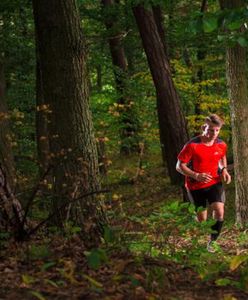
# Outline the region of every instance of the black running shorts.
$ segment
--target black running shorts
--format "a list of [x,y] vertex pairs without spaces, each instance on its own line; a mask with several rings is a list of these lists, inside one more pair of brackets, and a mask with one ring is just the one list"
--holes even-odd
[[210,205],[215,202],[220,202],[224,203],[225,201],[225,192],[222,183],[220,182],[209,187],[197,190],[191,190],[193,191],[188,190],[188,195],[191,202],[195,205],[196,209],[200,207],[206,208],[208,203]]

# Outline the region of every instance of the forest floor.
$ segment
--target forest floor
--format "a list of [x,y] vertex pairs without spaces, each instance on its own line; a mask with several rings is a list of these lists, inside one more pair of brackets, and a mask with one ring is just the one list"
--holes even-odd
[[194,221],[192,210],[186,206],[181,207],[178,201],[182,201],[181,190],[170,185],[160,161],[157,157],[150,157],[149,161],[143,160],[141,173],[136,177],[138,169],[132,166],[138,165],[138,158],[133,158],[128,161],[113,160],[113,166],[109,171],[107,186],[112,190],[105,200],[106,209],[108,213],[111,225],[109,229],[105,231],[105,242],[100,249],[93,249],[87,252],[80,239],[75,233],[78,229],[70,226],[64,236],[51,229],[44,229],[30,240],[23,243],[6,240],[1,235],[0,246],[0,299],[103,299],[108,300],[131,299],[166,299],[170,300],[215,299],[231,300],[248,299],[248,282],[247,265],[248,244],[247,231],[238,229],[234,224],[234,196],[233,186],[229,187],[227,193],[227,221],[221,238],[219,242],[220,247],[215,254],[206,252],[206,245],[208,236],[206,226],[202,227]]

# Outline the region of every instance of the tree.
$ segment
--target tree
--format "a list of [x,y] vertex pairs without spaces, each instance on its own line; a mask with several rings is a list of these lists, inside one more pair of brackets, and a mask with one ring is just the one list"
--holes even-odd
[[[197,58],[199,66],[197,71],[196,74],[195,78],[193,78],[194,81],[198,83],[199,88],[198,89],[198,93],[195,105],[195,112],[196,116],[201,115],[201,109],[200,105],[202,101],[202,93],[203,95],[202,88],[201,83],[202,83],[204,75],[204,69],[203,71],[202,61],[206,58],[207,52],[207,48],[205,45],[204,41],[201,40],[198,47],[199,47],[197,51]],[[207,0],[203,0],[201,6],[200,10],[201,14],[200,17],[202,22],[203,14],[206,10],[207,6]]]
[[44,95],[43,87],[42,74],[40,67],[40,59],[38,49],[36,49],[36,106],[36,129],[37,151],[39,164],[40,174],[43,174],[49,167],[49,159],[48,161],[49,152],[48,125],[48,121],[49,111],[48,107],[45,102]]
[[118,103],[120,107],[120,141],[121,143],[120,148],[120,152],[124,154],[129,154],[134,151],[138,149],[138,126],[139,128],[138,120],[136,114],[131,104],[130,93],[128,86],[129,75],[128,72],[128,65],[124,47],[123,42],[123,32],[119,31],[117,26],[118,20],[118,14],[116,10],[118,4],[111,0],[102,0],[103,8],[104,21],[106,28],[108,31],[108,39],[111,55],[115,79],[117,93],[118,95]]
[[2,62],[0,60],[0,161],[2,165],[6,171],[6,175],[8,179],[8,182],[12,188],[14,187],[15,183],[15,171],[13,154],[11,146],[11,135],[9,125],[9,116],[5,99],[5,85],[4,70],[4,66]]
[[156,90],[157,98],[157,107],[159,123],[160,139],[162,150],[163,161],[167,163],[169,175],[172,183],[177,183],[181,182],[181,176],[176,172],[175,167],[178,154],[188,138],[185,119],[182,112],[179,98],[173,82],[169,63],[161,37],[152,10],[145,9],[143,5],[139,4],[133,8],[134,15],[137,23],[150,68]]
[[3,63],[0,62],[0,125],[0,213],[1,217],[0,224],[0,231],[12,232],[17,239],[23,238],[24,230],[23,232],[24,227],[21,224],[23,220],[23,216],[22,207],[20,203],[14,195],[12,191],[15,185],[15,172],[13,155],[11,145],[11,139],[8,119],[9,117],[5,100],[5,84]]
[[[229,94],[231,105],[232,133],[235,174],[235,182],[236,194],[235,198],[236,208],[236,221],[242,225],[246,225],[248,221],[248,162],[247,158],[248,154],[248,142],[246,137],[248,136],[248,93],[247,76],[248,72],[247,67],[247,48],[242,46],[236,42],[233,47],[229,46],[227,49],[226,63]],[[229,0],[231,1],[221,0],[220,2],[222,9],[231,9],[236,10],[241,8],[245,8],[245,1],[241,0]],[[243,24],[239,30],[240,32],[244,31]]]
[[86,197],[78,201],[74,199],[81,198],[84,194],[97,192],[100,188],[99,179],[99,169],[97,159],[97,153],[89,104],[88,78],[86,64],[86,50],[83,35],[80,26],[80,20],[75,0],[33,0],[33,8],[41,73],[44,98],[44,102],[49,109],[50,117],[48,124],[50,156],[50,162],[53,166],[53,208],[56,213],[56,223],[62,225],[67,219],[82,226],[82,235],[87,246],[98,244],[101,236],[102,224],[106,221],[99,199],[93,196]]

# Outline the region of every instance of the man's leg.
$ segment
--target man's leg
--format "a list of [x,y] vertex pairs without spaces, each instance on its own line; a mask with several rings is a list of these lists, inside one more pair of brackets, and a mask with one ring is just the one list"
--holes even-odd
[[[200,222],[208,220],[207,219],[207,213],[208,215],[207,207],[207,203],[204,194],[204,190],[197,190],[193,191],[187,190],[188,198],[189,199],[191,203],[195,205],[197,220],[198,221]],[[201,211],[198,211],[199,207],[200,209],[201,207]],[[203,207],[204,210],[202,210]]]
[[213,202],[211,205],[211,207],[213,211],[213,217],[216,221],[216,223],[210,228],[215,232],[211,234],[211,240],[213,241],[217,240],[217,239],[220,234],[221,230],[224,220],[224,203],[220,202]]
[[207,208],[206,210],[198,212],[197,213],[197,218],[199,222],[206,221],[207,219]]

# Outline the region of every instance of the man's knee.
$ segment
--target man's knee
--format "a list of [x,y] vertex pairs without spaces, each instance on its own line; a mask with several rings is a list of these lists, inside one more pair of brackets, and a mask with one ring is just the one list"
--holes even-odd
[[199,222],[202,222],[207,220],[207,210],[202,211],[197,213],[197,218]]
[[224,218],[224,203],[218,202],[216,202],[211,205],[213,212],[213,217],[218,220],[223,220]]

